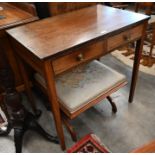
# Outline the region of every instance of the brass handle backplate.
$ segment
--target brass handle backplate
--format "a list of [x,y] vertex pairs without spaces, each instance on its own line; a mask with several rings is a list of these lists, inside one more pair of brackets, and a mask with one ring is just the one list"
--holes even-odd
[[77,57],[77,61],[81,61],[84,60],[84,57],[82,53],[80,53]]
[[125,41],[130,41],[130,36],[128,35],[124,35],[123,38]]

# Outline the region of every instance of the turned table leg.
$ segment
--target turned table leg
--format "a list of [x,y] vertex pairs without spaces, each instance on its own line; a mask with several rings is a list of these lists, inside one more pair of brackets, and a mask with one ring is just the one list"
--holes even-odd
[[10,66],[6,58],[5,60],[3,55],[2,57],[2,49],[0,49],[0,85],[3,89],[5,93],[4,94],[2,100],[3,100],[1,104],[2,109],[5,113],[7,118],[8,124],[6,127],[6,131],[1,128],[0,129],[0,136],[7,136],[13,128],[14,130],[14,138],[16,153],[21,153],[22,151],[22,144],[24,133],[28,130],[34,130],[40,134],[45,138],[50,141],[58,144],[59,142],[57,138],[57,137],[52,136],[45,132],[45,130],[40,126],[36,120],[36,117],[31,113],[27,111],[21,103],[22,102],[21,97],[21,95],[16,91],[15,86],[15,82],[14,75]]

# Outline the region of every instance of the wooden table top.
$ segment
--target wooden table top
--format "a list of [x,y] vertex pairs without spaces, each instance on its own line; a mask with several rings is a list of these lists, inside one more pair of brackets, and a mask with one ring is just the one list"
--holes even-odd
[[0,19],[0,30],[2,30],[8,28],[9,28],[22,24],[33,21],[37,19],[37,17],[35,17],[32,15],[14,6],[7,3],[2,3],[1,1],[0,6],[1,8],[2,6],[3,10],[0,10],[0,15],[4,16],[4,18],[2,19]]
[[43,20],[32,23],[15,28],[8,30],[7,33],[20,43],[36,56],[40,59],[44,59],[49,58],[56,56],[61,53],[72,48],[83,44],[101,37],[105,37],[116,32],[122,31],[130,26],[133,26],[149,18],[149,16],[144,15],[124,10],[117,9],[100,5],[96,5],[98,6],[94,6],[82,9],[53,17],[48,18]]

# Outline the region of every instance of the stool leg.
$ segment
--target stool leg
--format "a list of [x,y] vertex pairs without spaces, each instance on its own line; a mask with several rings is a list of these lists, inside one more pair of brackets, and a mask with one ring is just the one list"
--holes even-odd
[[21,153],[22,151],[22,143],[23,135],[23,131],[24,130],[15,128],[14,131],[14,139],[15,145],[16,153]]
[[62,118],[63,116],[62,120],[65,126],[70,134],[73,141],[76,142],[77,141],[77,137],[76,132],[75,133],[73,126],[68,122],[70,121],[66,118],[67,117],[63,115]]
[[117,108],[116,104],[115,104],[110,96],[107,96],[107,99],[110,103],[112,107],[112,110],[115,114],[117,112]]

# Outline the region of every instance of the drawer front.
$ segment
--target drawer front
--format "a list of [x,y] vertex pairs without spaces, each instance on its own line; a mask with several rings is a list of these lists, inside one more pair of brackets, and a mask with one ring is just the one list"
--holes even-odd
[[137,39],[141,37],[143,33],[143,25],[138,25],[140,26],[137,26],[131,29],[127,30],[126,31],[114,36],[113,36],[108,39],[107,45],[108,51],[112,50],[122,45]]
[[85,62],[89,60],[97,58],[103,55],[106,51],[106,45],[105,41],[101,40],[103,41],[98,41],[94,43],[87,45],[85,45],[73,51],[69,54],[58,58],[54,60],[52,61],[54,62],[52,62],[55,74],[58,74],[69,69]]

